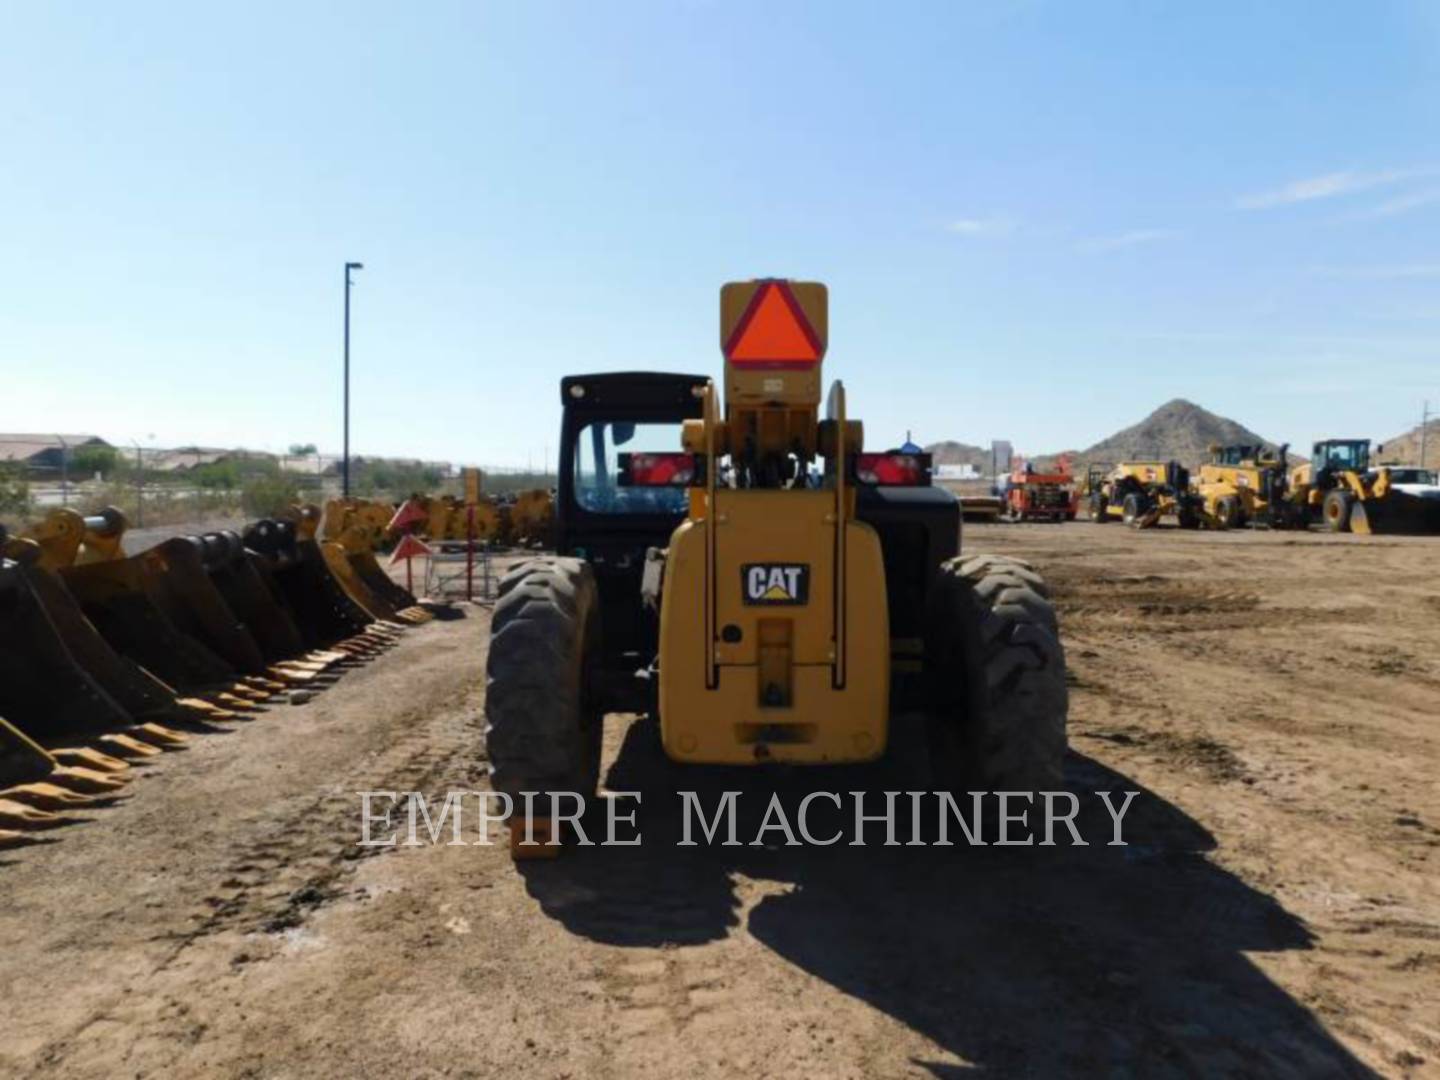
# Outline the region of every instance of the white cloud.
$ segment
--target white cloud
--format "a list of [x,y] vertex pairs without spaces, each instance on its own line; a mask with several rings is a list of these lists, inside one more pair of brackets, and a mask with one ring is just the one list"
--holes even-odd
[[1016,230],[1016,222],[1011,219],[1002,217],[990,217],[988,218],[969,218],[953,220],[945,225],[945,231],[966,236],[993,236],[1008,235]]
[[1178,231],[1171,229],[1150,228],[1132,230],[1110,236],[1094,238],[1080,243],[1079,249],[1086,252],[1099,253],[1119,250],[1173,238],[1180,235]]
[[1236,200],[1237,208],[1249,210],[1262,209],[1342,196],[1393,184],[1434,170],[1386,169],[1368,172],[1354,171],[1340,171],[1295,181],[1276,190],[1243,196]]
[[1408,193],[1388,200],[1355,216],[1368,219],[1397,216],[1427,205],[1440,202],[1440,189],[1426,189]]

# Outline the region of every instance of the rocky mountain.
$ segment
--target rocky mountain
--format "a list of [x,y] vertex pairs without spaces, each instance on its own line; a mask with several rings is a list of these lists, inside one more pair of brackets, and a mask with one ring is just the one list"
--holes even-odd
[[1425,462],[1421,463],[1421,429],[1420,424],[1404,434],[1383,441],[1384,450],[1379,460],[1412,465],[1423,465],[1431,469],[1440,468],[1440,419],[1433,419],[1426,425],[1425,438]]
[[[1261,444],[1273,449],[1275,444],[1236,421],[1215,414],[1187,400],[1177,398],[1161,406],[1138,423],[1119,431],[1083,450],[1034,454],[1030,460],[1040,469],[1050,469],[1060,456],[1069,456],[1074,472],[1083,473],[1090,462],[1116,462],[1126,460],[1177,460],[1191,469],[1209,460],[1209,445]],[[982,472],[989,472],[990,449],[954,441],[943,441],[926,446],[937,464],[972,464]],[[1440,455],[1440,440],[1433,437],[1432,455]],[[1303,460],[1292,452],[1291,461]],[[1436,421],[1436,430],[1440,433],[1440,421]],[[1388,443],[1386,457],[1392,456]]]
[[1077,456],[1080,462],[1136,460],[1176,460],[1192,468],[1209,459],[1208,447],[1213,444],[1262,444],[1272,448],[1274,444],[1236,421],[1215,414],[1187,400],[1177,398],[1161,406],[1138,423],[1122,430],[1080,452]]

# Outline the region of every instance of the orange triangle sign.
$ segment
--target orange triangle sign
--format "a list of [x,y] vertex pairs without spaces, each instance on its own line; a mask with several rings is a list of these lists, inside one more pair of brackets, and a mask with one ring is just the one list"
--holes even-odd
[[393,564],[402,560],[407,560],[417,557],[427,557],[431,556],[431,551],[426,544],[413,534],[406,534],[397,545],[391,556],[390,563]]
[[761,284],[725,345],[726,360],[741,366],[788,367],[807,367],[818,362],[824,350],[798,302],[784,281],[769,281]]

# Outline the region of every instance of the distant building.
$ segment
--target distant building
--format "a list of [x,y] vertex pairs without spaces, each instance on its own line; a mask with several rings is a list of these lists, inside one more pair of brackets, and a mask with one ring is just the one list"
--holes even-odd
[[145,450],[144,455],[144,462],[147,469],[156,472],[180,472],[202,466],[215,464],[229,459],[236,455],[234,450],[222,448],[192,447],[174,449]]
[[938,481],[945,480],[969,480],[978,479],[981,474],[972,464],[965,463],[961,464],[937,464],[933,466],[933,478]]
[[34,472],[60,475],[67,469],[68,459],[79,448],[94,447],[114,449],[109,443],[97,436],[85,434],[16,434],[0,433],[0,462],[19,463]]

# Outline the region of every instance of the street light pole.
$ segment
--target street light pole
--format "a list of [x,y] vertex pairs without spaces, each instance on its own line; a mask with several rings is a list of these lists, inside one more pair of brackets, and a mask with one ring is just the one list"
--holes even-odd
[[342,495],[348,499],[350,494],[350,296],[352,284],[351,274],[353,270],[363,269],[363,264],[358,262],[346,262],[344,266],[345,289],[344,294],[344,377]]

